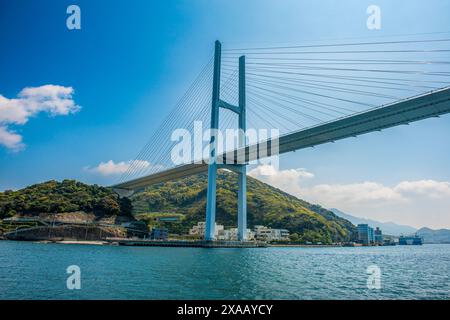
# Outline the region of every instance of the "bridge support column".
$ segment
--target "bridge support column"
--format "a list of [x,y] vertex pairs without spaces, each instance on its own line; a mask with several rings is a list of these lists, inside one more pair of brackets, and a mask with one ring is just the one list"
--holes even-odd
[[246,189],[246,167],[242,165],[241,171],[238,175],[238,240],[243,241],[247,240],[247,212]]
[[[245,152],[243,156],[238,154],[238,165],[240,165],[240,171],[238,175],[238,238],[241,242],[247,240],[247,208],[246,189],[247,191],[246,176],[247,170],[246,165]],[[245,135],[246,127],[246,114],[245,77],[245,56],[241,56],[239,59],[239,148],[245,147],[246,143]]]
[[[210,149],[210,162],[208,166],[208,182],[207,193],[206,216],[205,240],[211,241],[215,239],[215,224],[216,202],[216,189],[217,167],[216,154],[217,144],[217,140],[214,132],[211,132]],[[214,70],[212,99],[211,122],[211,130],[218,129],[219,112],[220,92],[221,55],[221,43],[217,40],[215,43]]]
[[[217,145],[216,133],[218,128],[219,118],[219,108],[225,108],[231,110],[239,115],[239,125],[238,148],[244,149],[246,142],[245,136],[246,124],[245,101],[246,101],[245,92],[245,56],[239,57],[239,105],[235,106],[225,102],[220,99],[220,83],[221,61],[221,45],[219,41],[216,41],[215,47],[213,87],[212,98],[211,128],[210,151],[208,169],[208,179],[206,213],[206,217],[205,240],[210,241],[215,240],[215,225],[216,203],[216,183],[218,166],[216,157]],[[238,239],[244,242],[247,238],[247,212],[246,189],[246,166],[245,151],[237,153],[237,160],[230,164],[219,165],[222,167],[227,167],[238,173]]]

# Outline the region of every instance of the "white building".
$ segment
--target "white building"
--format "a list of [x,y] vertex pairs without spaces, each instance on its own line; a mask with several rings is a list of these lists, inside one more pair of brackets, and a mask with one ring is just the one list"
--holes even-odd
[[[247,240],[250,241],[254,240],[267,241],[282,241],[289,240],[289,231],[286,229],[272,229],[265,226],[259,225],[254,226],[254,231],[247,229]],[[225,241],[238,241],[238,228],[233,228],[225,229],[223,225],[215,224],[215,239]],[[205,234],[206,224],[205,222],[199,222],[188,231],[191,236],[196,236],[200,238],[203,238]]]
[[217,240],[233,241],[237,241],[238,236],[238,232],[237,228],[233,228],[229,229],[225,229],[220,231],[218,235]]
[[255,234],[255,238],[258,240],[266,241],[270,241],[271,239],[271,229],[267,227],[260,225],[256,225],[254,228]]
[[271,229],[271,240],[280,241],[285,241],[289,240],[289,231],[286,229]]
[[[237,241],[238,239],[238,228],[231,228],[229,229],[224,229],[220,231],[218,235],[217,240],[232,241]],[[247,229],[247,240],[250,241],[255,239],[255,234],[249,229]]]
[[273,229],[260,225],[256,225],[254,228],[255,232],[255,236],[257,240],[266,241],[280,241],[289,240],[289,231],[286,229]]
[[[192,227],[189,231],[189,235],[204,237],[206,228],[206,223],[204,222],[198,222],[198,224],[197,225]],[[224,226],[222,225],[215,224],[215,238],[218,238],[219,234],[219,233],[223,232],[224,228]]]

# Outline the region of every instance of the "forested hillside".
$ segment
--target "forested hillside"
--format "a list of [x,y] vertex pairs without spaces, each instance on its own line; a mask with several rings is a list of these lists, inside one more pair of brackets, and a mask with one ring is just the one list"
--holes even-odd
[[107,188],[96,185],[89,185],[73,180],[65,180],[58,182],[54,180],[37,184],[15,191],[10,191],[0,192],[0,218],[10,217],[16,215],[38,215],[44,213],[61,213],[82,211],[88,213],[93,213],[97,216],[119,215],[124,216],[130,216],[132,211],[130,199],[125,198],[121,198],[114,192]]
[[[248,208],[248,227],[260,224],[275,228],[285,228],[296,234],[293,238],[303,242],[309,241],[326,243],[349,240],[355,227],[348,221],[317,205],[313,205],[248,176],[247,198]],[[166,223],[168,227],[180,233],[187,232],[187,230],[199,221],[205,221],[207,175],[201,174],[171,182],[168,182],[149,187],[144,191],[131,196],[135,214],[141,214],[145,219],[145,213],[176,214],[182,214],[184,218],[178,223]],[[220,170],[218,174],[217,195],[217,211],[216,215],[217,223],[222,224],[227,227],[236,226],[237,216],[237,174],[228,171]]]
[[[168,227],[171,233],[185,234],[192,226],[205,219],[207,175],[201,174],[148,187],[145,191],[134,194],[131,199],[121,198],[111,189],[95,185],[89,185],[72,180],[50,181],[15,191],[0,192],[0,219],[20,215],[30,216],[51,213],[61,214],[75,212],[93,213],[97,219],[106,216],[129,216],[133,214],[139,218],[147,221],[150,226],[155,225]],[[289,230],[293,236],[291,239],[302,242],[317,242],[330,243],[350,240],[355,228],[350,222],[319,206],[306,202],[248,176],[247,200],[248,208],[248,226],[263,225],[274,228],[284,228]],[[237,174],[228,171],[220,170],[218,174],[216,222],[230,228],[236,226],[237,216]],[[177,217],[175,222],[161,222],[163,216]]]

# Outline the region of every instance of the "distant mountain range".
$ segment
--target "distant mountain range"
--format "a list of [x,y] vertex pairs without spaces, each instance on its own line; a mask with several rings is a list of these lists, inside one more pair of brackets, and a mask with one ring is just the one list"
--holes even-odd
[[446,243],[450,244],[450,230],[446,229],[443,229],[435,230],[424,227],[420,229],[416,232],[419,236],[423,237],[425,243]]
[[[334,208],[328,209],[338,216],[347,220],[351,222],[355,225],[360,224],[367,224],[374,228],[378,227],[382,230],[383,234],[395,236],[415,234],[418,230],[410,226],[402,225],[397,224],[392,222],[387,222],[385,223],[369,219],[361,218],[350,215],[339,210]],[[427,229],[430,230],[432,229]]]

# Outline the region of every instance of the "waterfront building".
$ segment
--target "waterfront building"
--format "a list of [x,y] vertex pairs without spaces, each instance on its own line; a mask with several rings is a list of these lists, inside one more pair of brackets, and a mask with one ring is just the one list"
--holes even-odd
[[286,229],[271,229],[271,240],[274,241],[285,241],[289,240],[289,231]]
[[[238,241],[238,228],[232,228],[228,229],[224,229],[219,231],[217,238],[217,240],[232,241]],[[247,240],[250,241],[255,239],[255,235],[254,232],[249,229],[247,229]]]
[[369,243],[372,244],[375,242],[374,231],[375,230],[371,227],[369,227]]
[[[286,229],[272,229],[265,226],[260,225],[256,225],[253,230],[247,229],[247,240],[252,241],[252,240],[269,241],[285,241],[289,240],[289,231]],[[238,228],[231,228],[225,229],[223,225],[215,224],[215,239],[225,241],[238,241]],[[206,223],[204,222],[199,222],[189,230],[189,235],[198,237],[203,238],[205,233]]]
[[374,243],[375,242],[374,231],[368,224],[358,224],[357,227],[358,238],[358,242],[364,245],[370,245]]
[[168,229],[166,228],[153,228],[151,232],[150,237],[153,240],[158,240],[167,241],[168,239]]
[[257,240],[266,241],[270,241],[272,232],[270,228],[260,225],[255,225],[254,229],[255,233],[255,236]]
[[232,241],[236,241],[238,237],[238,229],[236,228],[231,228],[229,229],[224,229],[219,232],[216,238],[218,239],[216,240]]
[[383,243],[383,235],[381,229],[378,228],[380,227],[376,227],[375,231],[374,232],[374,242],[377,244],[382,245]]
[[[192,227],[189,232],[189,235],[196,236],[203,238],[205,234],[206,224],[203,220],[202,222],[198,222],[197,225]],[[219,235],[219,233],[223,232],[224,228],[224,226],[222,225],[215,224],[215,238],[217,239]]]
[[409,236],[403,236],[403,235],[399,237],[399,245],[422,245],[423,243],[423,238],[417,235]]
[[260,225],[256,225],[254,228],[254,232],[256,240],[267,241],[285,241],[289,240],[289,231],[286,229],[272,229],[265,226]]

